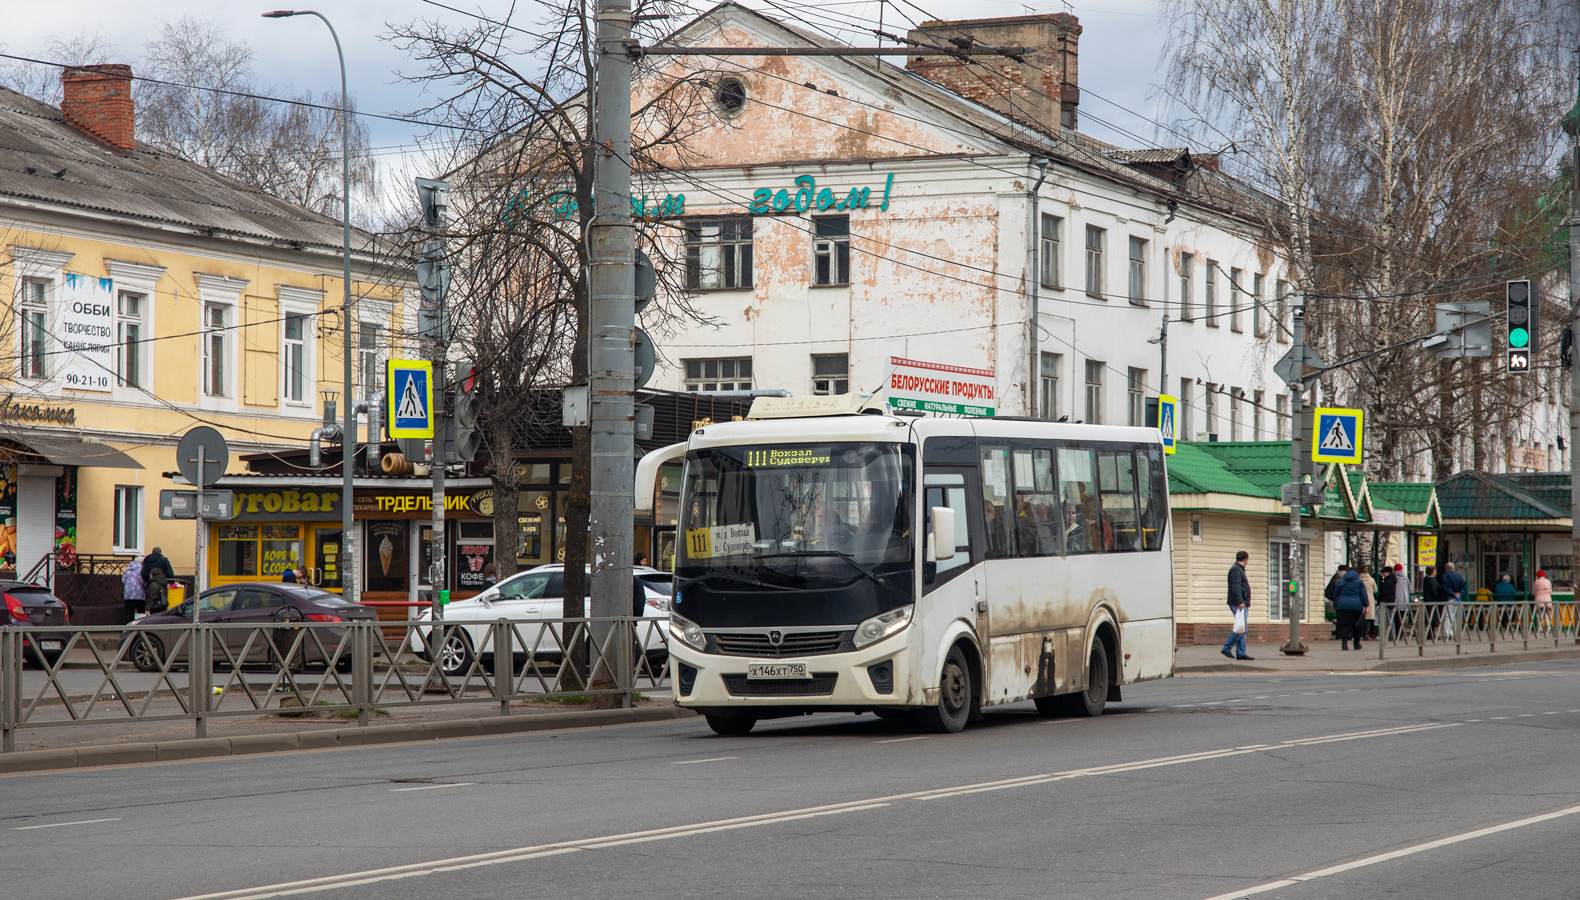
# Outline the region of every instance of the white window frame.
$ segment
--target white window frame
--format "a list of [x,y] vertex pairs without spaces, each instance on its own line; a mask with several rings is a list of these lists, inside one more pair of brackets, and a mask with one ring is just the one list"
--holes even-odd
[[[114,515],[112,527],[112,551],[116,554],[139,554],[143,552],[143,545],[146,534],[144,513],[146,508],[144,487],[137,485],[116,485],[114,489]],[[132,542],[126,541],[128,523],[132,523],[136,533]]]
[[1104,255],[1106,247],[1106,229],[1093,225],[1085,225],[1085,291],[1088,295],[1105,300],[1104,293],[1105,282],[1104,273]]
[[1145,425],[1146,417],[1146,385],[1148,372],[1145,368],[1129,367],[1127,375],[1127,405],[1128,425],[1135,427],[1141,427]]
[[[158,282],[168,270],[164,267],[122,260],[105,259],[105,267],[113,285],[116,299],[116,360],[117,373],[113,393],[117,400],[146,400],[153,394],[156,375],[154,368],[154,341]],[[123,383],[121,376],[124,369],[127,350],[124,326],[126,322],[121,313],[121,292],[142,295],[141,309],[136,321],[141,344],[137,353],[137,386]]]
[[1133,305],[1147,306],[1146,259],[1149,242],[1145,239],[1131,234],[1128,241],[1128,277],[1129,299]]
[[[371,399],[372,395],[380,389],[385,369],[385,361],[389,359],[392,341],[391,323],[396,309],[393,302],[364,297],[357,301],[358,329],[355,342],[356,366],[354,373],[359,400]],[[366,351],[362,348],[362,336],[368,327],[374,328],[373,371],[369,373],[365,371],[364,355]],[[368,374],[372,376],[371,382],[364,383]]]
[[1085,362],[1084,373],[1084,422],[1088,424],[1104,424],[1104,362],[1087,358]]
[[1252,426],[1252,439],[1256,441],[1264,440],[1263,416],[1265,401],[1265,390],[1254,390],[1251,408]]
[[1057,421],[1059,407],[1058,389],[1060,374],[1062,367],[1062,354],[1043,352],[1040,355],[1040,390],[1038,414],[1044,421]]
[[1289,426],[1290,425],[1288,399],[1288,394],[1280,393],[1275,396],[1275,425],[1278,440],[1290,440]]
[[1229,302],[1231,330],[1236,333],[1243,332],[1243,306],[1241,298],[1244,294],[1241,289],[1240,283],[1243,278],[1243,270],[1238,268],[1231,268],[1229,278]]
[[1205,435],[1214,435],[1218,434],[1216,427],[1217,405],[1217,395],[1218,387],[1215,383],[1209,382],[1205,385],[1204,403]]
[[1204,316],[1208,327],[1221,327],[1218,319],[1217,272],[1218,264],[1215,260],[1207,259],[1204,277]]
[[[755,369],[752,357],[719,357],[686,359],[681,361],[681,371],[686,391],[695,392],[710,392],[730,390],[752,390],[754,383],[754,374],[750,371],[743,376],[739,374],[740,362],[745,362],[748,370]],[[706,373],[706,365],[710,362],[721,364],[715,367],[716,374],[710,378]],[[726,378],[723,372],[725,362],[732,364],[732,374]],[[699,373],[695,378],[691,375],[693,362],[697,364],[696,369]],[[730,385],[722,388],[721,383]]]
[[1240,388],[1229,388],[1229,440],[1236,443],[1242,439],[1241,428],[1241,407],[1245,392]]
[[[812,218],[813,257],[811,269],[811,285],[815,287],[848,287],[851,283],[851,251],[850,216],[817,216]],[[843,234],[838,232],[836,224],[842,220],[844,224]],[[825,224],[834,229],[828,234],[821,233]]]
[[[242,293],[250,280],[206,273],[194,273],[198,286],[199,331],[201,343],[199,357],[203,364],[199,390],[201,408],[236,412],[240,403],[240,343],[238,332]],[[222,377],[225,382],[223,394],[215,395],[209,394],[208,379],[211,346],[210,339],[210,308],[219,308],[223,310],[225,332],[221,348]]]
[[44,351],[42,376],[19,377],[20,381],[42,388],[55,386],[53,381],[57,366],[52,362],[55,358],[48,337],[58,333],[58,310],[59,290],[64,277],[64,270],[76,254],[15,245],[11,245],[13,284],[13,308],[17,317],[12,326],[15,332],[13,343],[14,358],[18,361],[16,371],[20,374],[23,355],[23,336],[20,317],[28,282],[41,282],[45,284],[44,308]]
[[1196,318],[1194,303],[1193,289],[1195,254],[1181,252],[1180,256],[1179,271],[1180,306],[1179,317],[1182,321],[1194,322]]
[[1041,213],[1039,255],[1039,270],[1040,286],[1058,291],[1062,288],[1062,276],[1061,255],[1063,218],[1047,213]]
[[1196,434],[1194,430],[1195,421],[1194,394],[1194,383],[1193,379],[1181,377],[1179,384],[1179,393],[1176,399],[1178,406],[1177,411],[1176,436],[1178,440],[1196,441]]
[[1274,326],[1278,343],[1290,343],[1290,331],[1287,313],[1289,306],[1287,298],[1288,282],[1281,278],[1275,281]]
[[18,327],[20,344],[18,374],[19,378],[39,382],[48,381],[53,368],[49,342],[49,337],[53,330],[51,326],[51,309],[55,306],[56,282],[40,278],[23,278],[21,282],[20,298],[18,304]]
[[1267,317],[1263,308],[1265,285],[1265,275],[1261,273],[1254,273],[1252,279],[1253,327],[1253,335],[1258,338],[1265,338],[1267,334]]
[[[811,358],[812,368],[812,395],[817,396],[831,396],[848,394],[850,378],[849,353],[839,353],[837,354],[813,354]],[[818,374],[818,362],[828,360],[839,360],[844,364],[840,373],[829,372],[822,374]]]
[[[280,318],[280,355],[278,395],[282,409],[288,413],[312,417],[317,403],[319,346],[318,317],[326,294],[321,291],[277,283],[276,289],[279,300]],[[292,315],[304,316],[303,353],[304,387],[303,397],[298,400],[289,399],[288,392],[286,330],[286,318]]]

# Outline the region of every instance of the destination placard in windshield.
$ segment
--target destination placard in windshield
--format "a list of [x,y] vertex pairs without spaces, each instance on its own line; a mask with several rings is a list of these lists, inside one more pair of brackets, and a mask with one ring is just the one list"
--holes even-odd
[[777,448],[753,449],[745,452],[745,466],[755,468],[766,468],[800,466],[824,466],[832,463],[832,450],[827,447],[810,447],[802,445]]

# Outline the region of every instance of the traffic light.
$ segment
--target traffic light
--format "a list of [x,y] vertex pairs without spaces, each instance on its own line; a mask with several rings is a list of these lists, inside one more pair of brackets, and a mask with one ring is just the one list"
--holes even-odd
[[1537,333],[1536,298],[1532,283],[1526,279],[1506,282],[1506,289],[1508,338],[1508,372],[1522,373],[1530,371],[1532,353],[1535,349],[1535,338]]
[[475,368],[463,363],[457,370],[468,373],[457,383],[452,409],[452,426],[454,430],[454,462],[472,461],[480,447],[482,437],[478,422],[481,400]]

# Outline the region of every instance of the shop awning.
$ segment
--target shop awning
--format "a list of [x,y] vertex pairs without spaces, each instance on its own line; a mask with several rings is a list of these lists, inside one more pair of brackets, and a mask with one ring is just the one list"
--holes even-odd
[[59,435],[49,435],[31,431],[18,431],[5,435],[6,439],[35,453],[51,463],[59,465],[137,469],[145,468],[127,454],[109,445],[75,440]]

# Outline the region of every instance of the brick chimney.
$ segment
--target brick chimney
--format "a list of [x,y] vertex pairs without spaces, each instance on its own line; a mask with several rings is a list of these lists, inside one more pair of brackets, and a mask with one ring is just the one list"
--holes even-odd
[[131,91],[132,68],[124,64],[105,64],[62,69],[63,100],[61,110],[66,124],[86,134],[120,154],[130,154],[134,147],[134,109]]
[[947,56],[912,56],[906,68],[950,90],[1020,122],[1056,134],[1060,127],[1077,128],[1078,84],[1078,39],[1082,29],[1076,17],[1067,13],[949,21],[929,20],[909,32],[909,38],[922,44],[947,46],[969,40],[979,47],[1026,47],[1022,62],[1003,56],[974,56],[969,63]]

